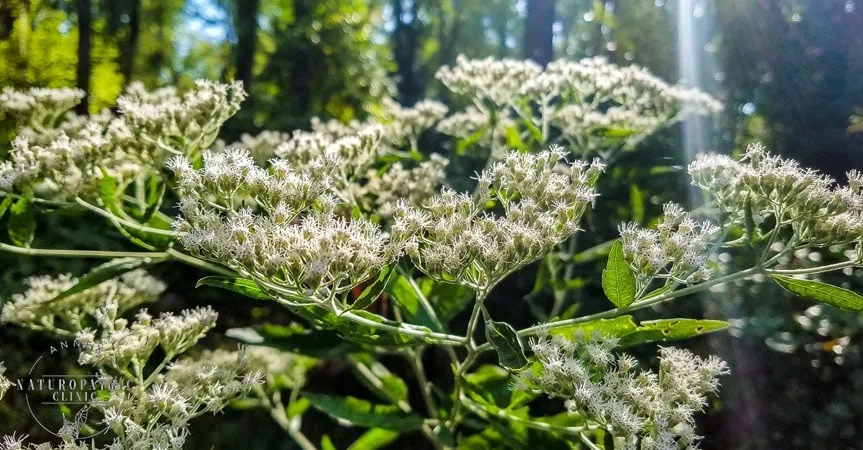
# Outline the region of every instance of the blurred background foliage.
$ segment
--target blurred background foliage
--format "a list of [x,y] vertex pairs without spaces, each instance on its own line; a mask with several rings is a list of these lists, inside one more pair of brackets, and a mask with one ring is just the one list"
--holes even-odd
[[[657,0],[653,1],[531,0],[1,0],[0,5],[0,87],[80,87],[90,94],[82,110],[94,113],[111,106],[127,84],[138,79],[149,87],[190,84],[195,78],[242,80],[251,94],[242,111],[225,126],[223,139],[228,142],[263,129],[288,130],[308,127],[313,117],[347,120],[364,117],[389,95],[408,105],[428,96],[449,103],[454,110],[461,107],[433,77],[439,66],[452,63],[457,55],[532,58],[543,64],[552,59],[602,55],[619,64],[640,63],[668,81],[682,80],[682,45],[694,45],[681,33],[683,25],[694,25],[699,44],[689,54],[699,61],[696,79],[685,79],[724,100],[727,110],[717,119],[701,124],[707,131],[696,149],[732,153],[756,138],[772,150],[844,180],[844,171],[863,167],[863,5],[856,0]],[[756,282],[736,285],[660,309],[659,315],[733,318],[732,332],[688,341],[696,351],[718,353],[728,360],[734,373],[724,381],[721,397],[700,424],[706,449],[863,448],[863,317],[792,299],[771,285]],[[667,200],[695,206],[683,170],[689,159],[680,127],[649,138],[636,151],[623,155],[603,182],[596,211],[588,217],[578,248],[583,250],[616,237],[616,223],[630,220],[651,224]],[[187,268],[163,267],[156,270],[173,288],[158,308],[169,310],[197,304],[214,304],[223,329],[262,321],[287,323],[292,319],[278,307],[255,305],[219,292],[191,289],[199,274]],[[232,411],[197,423],[192,448],[289,449],[293,445],[261,411]],[[63,215],[43,219],[36,247],[117,248],[127,244],[91,218]],[[498,317],[520,327],[532,324],[531,304],[549,308],[551,288],[535,282],[539,271],[534,267],[509,280],[490,299]],[[85,272],[93,261],[14,257],[0,255],[0,304],[30,273]],[[6,327],[0,329],[0,360],[5,360],[15,378],[51,343],[42,337]],[[582,314],[606,308],[599,287],[589,284],[605,263],[602,256],[579,264],[585,283],[574,283],[568,306]],[[363,389],[338,362],[327,362],[312,377],[313,389],[363,396]],[[0,431],[46,435],[31,418],[22,399],[12,393],[0,407]],[[329,434],[338,447],[358,434],[310,412],[303,425],[310,436]],[[446,361],[429,351],[428,364],[432,380],[446,385],[451,377]],[[841,248],[798,254],[796,264],[841,258]],[[455,174],[472,173],[483,158],[468,153],[450,165]],[[426,138],[422,150],[451,154],[453,144],[437,136]],[[13,124],[0,120],[0,152],[5,151]],[[859,292],[863,287],[859,275],[841,278],[833,280]],[[406,435],[393,448],[422,448],[424,441]],[[648,361],[655,349],[647,348],[640,355]],[[733,265],[733,255],[718,256]]]

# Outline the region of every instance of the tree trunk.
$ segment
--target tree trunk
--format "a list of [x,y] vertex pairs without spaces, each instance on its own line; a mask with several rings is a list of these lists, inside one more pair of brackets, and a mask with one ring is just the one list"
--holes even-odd
[[257,19],[260,0],[236,0],[236,10],[237,42],[235,59],[236,79],[242,81],[246,92],[251,93],[251,88],[253,76],[254,60],[257,44]]
[[130,0],[129,5],[129,32],[125,43],[121,60],[121,71],[124,79],[124,83],[128,85],[133,79],[135,60],[137,55],[140,32],[141,0]]
[[[416,69],[417,63],[416,58],[419,42],[420,30],[417,15],[419,9],[417,4],[419,0],[415,0],[409,3],[408,15],[404,14],[405,10],[401,0],[392,0],[393,15],[396,19],[396,27],[393,34],[394,44],[394,54],[398,76],[397,85],[401,102],[406,105],[413,105],[423,93],[421,84],[417,78]],[[403,20],[404,16],[410,17],[409,21]]]
[[553,28],[555,13],[555,0],[527,0],[527,12],[524,45],[524,57],[532,60],[541,65],[545,65],[553,59]]
[[91,27],[92,17],[91,0],[77,0],[77,7],[78,25],[79,31],[78,50],[77,52],[78,58],[76,74],[77,83],[77,87],[85,92],[85,96],[83,98],[77,109],[80,114],[88,114],[89,106],[91,67],[92,25]]

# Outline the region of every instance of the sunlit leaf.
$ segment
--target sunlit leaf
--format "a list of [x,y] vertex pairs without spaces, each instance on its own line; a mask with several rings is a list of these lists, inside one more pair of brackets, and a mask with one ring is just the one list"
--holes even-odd
[[629,265],[625,259],[622,244],[619,240],[613,244],[609,253],[608,260],[606,267],[602,273],[602,282],[603,290],[609,300],[618,308],[625,308],[634,302],[636,295],[636,280]]
[[776,281],[782,287],[793,294],[842,309],[850,311],[863,311],[863,297],[852,291],[833,285],[817,281],[800,279],[779,275],[771,275],[770,277]]
[[501,366],[511,370],[520,370],[528,364],[521,341],[515,329],[507,323],[488,320],[485,323],[486,336],[488,341],[497,352],[499,360]]
[[242,278],[238,278],[218,276],[209,276],[199,279],[195,287],[206,286],[210,286],[228,290],[238,293],[244,296],[259,300],[271,300],[272,298],[263,292],[257,284],[253,280]]

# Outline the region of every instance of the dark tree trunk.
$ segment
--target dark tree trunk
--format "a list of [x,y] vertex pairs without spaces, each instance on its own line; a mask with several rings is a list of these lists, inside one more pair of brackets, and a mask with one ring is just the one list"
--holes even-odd
[[236,0],[236,10],[237,42],[235,59],[236,79],[242,81],[246,92],[251,93],[251,88],[253,76],[254,59],[257,45],[257,19],[260,0]]
[[524,57],[532,60],[541,65],[545,65],[553,59],[553,28],[555,13],[555,0],[527,0],[527,12],[524,45]]
[[129,32],[124,45],[123,53],[121,57],[121,71],[124,78],[124,83],[130,83],[134,74],[135,60],[137,55],[140,32],[141,0],[129,0]]
[[[393,14],[396,19],[396,28],[393,35],[394,43],[394,55],[397,68],[397,85],[401,102],[406,105],[413,105],[423,93],[421,84],[418,79],[416,72],[416,55],[418,48],[420,32],[419,28],[420,24],[417,17],[418,9],[418,0],[410,2],[408,11],[405,11],[401,0],[392,0]],[[411,20],[405,21],[406,16]]]
[[85,95],[77,109],[80,114],[87,114],[89,106],[91,67],[92,27],[92,15],[91,0],[77,0],[77,7],[78,25],[79,31],[77,72],[76,70],[77,87],[85,92]]

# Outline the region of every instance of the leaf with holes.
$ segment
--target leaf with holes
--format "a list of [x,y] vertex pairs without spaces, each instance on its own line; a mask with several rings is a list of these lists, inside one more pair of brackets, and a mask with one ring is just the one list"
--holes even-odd
[[858,312],[863,310],[863,297],[853,291],[829,284],[817,281],[801,279],[778,275],[771,275],[771,278],[775,281],[782,287],[793,294],[845,310]]
[[721,330],[727,329],[729,325],[726,321],[712,320],[704,320],[683,318],[681,319],[666,319],[641,322],[634,331],[621,337],[619,343],[621,347],[628,347],[648,343],[659,343],[685,339]]
[[606,267],[602,273],[602,284],[603,290],[608,299],[618,308],[625,308],[634,302],[636,295],[636,281],[631,269],[625,258],[621,242],[618,239],[612,246]]

